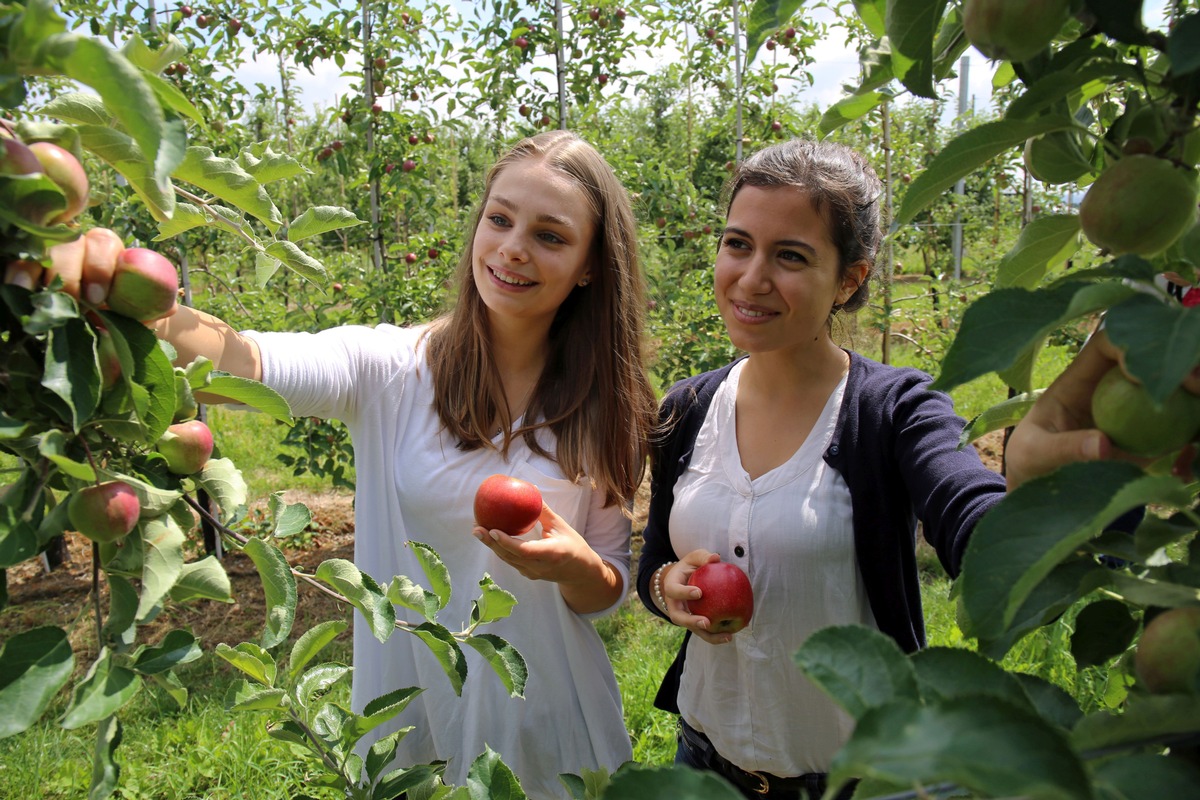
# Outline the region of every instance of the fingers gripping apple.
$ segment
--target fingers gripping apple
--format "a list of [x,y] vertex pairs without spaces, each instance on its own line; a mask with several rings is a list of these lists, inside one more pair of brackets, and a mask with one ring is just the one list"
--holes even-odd
[[689,613],[709,618],[711,633],[736,633],[748,625],[752,617],[754,604],[752,586],[745,572],[736,565],[728,562],[705,563],[689,577],[688,584],[699,588],[703,595],[698,599],[687,602]]

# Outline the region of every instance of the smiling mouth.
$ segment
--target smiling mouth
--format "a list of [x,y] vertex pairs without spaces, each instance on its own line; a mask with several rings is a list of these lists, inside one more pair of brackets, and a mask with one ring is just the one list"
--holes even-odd
[[522,277],[513,273],[497,269],[489,266],[488,270],[493,277],[498,281],[506,285],[517,287],[527,287],[535,285],[536,282]]
[[777,312],[752,308],[742,304],[735,302],[732,305],[737,315],[745,319],[753,321],[758,320],[763,320],[770,317],[777,316]]

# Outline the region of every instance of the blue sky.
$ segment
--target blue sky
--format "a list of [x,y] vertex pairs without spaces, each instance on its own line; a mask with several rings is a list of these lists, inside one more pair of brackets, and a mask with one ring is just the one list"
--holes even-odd
[[[857,53],[842,42],[840,36],[832,36],[818,43],[814,51],[815,63],[810,69],[814,85],[797,95],[799,104],[814,104],[824,110],[844,95],[843,84],[854,81],[859,69]],[[302,68],[297,71],[295,82],[301,93],[300,104],[307,110],[334,105],[338,97],[347,93],[354,78],[342,76],[342,72],[331,61],[315,65],[315,75]],[[980,111],[986,111],[990,105],[993,65],[977,51],[970,49],[966,52],[969,80],[968,103]],[[250,64],[239,71],[239,77],[247,87],[262,82],[275,87],[279,84],[274,59],[269,59],[260,64]],[[1151,27],[1162,27],[1166,0],[1146,0],[1144,7],[1144,19]],[[674,54],[668,52],[659,55],[638,66],[650,70],[672,58]],[[822,8],[813,12],[816,19],[831,20],[832,14]],[[452,0],[451,5],[464,11],[471,4],[465,0]],[[357,65],[346,65],[349,71],[356,69]]]

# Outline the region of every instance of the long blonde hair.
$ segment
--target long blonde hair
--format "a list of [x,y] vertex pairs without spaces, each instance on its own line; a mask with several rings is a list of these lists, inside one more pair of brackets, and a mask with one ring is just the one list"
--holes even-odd
[[[506,454],[512,439],[507,435],[498,449],[491,436],[496,420],[508,432],[513,422],[491,350],[487,311],[473,279],[472,258],[476,230],[496,178],[506,169],[527,159],[543,164],[570,178],[581,190],[593,212],[596,232],[591,247],[590,284],[574,288],[559,308],[550,329],[548,358],[524,414],[525,424],[510,436],[522,436],[535,452],[556,459],[566,478],[577,481],[586,475],[605,493],[606,503],[631,503],[645,470],[648,437],[655,420],[656,402],[644,368],[643,337],[646,291],[638,255],[635,221],[628,194],[604,159],[593,147],[568,131],[550,131],[522,140],[491,167],[456,271],[457,301],[453,309],[434,323],[428,335],[427,354],[434,383],[435,404],[442,424],[463,449],[495,448]],[[547,453],[536,441],[537,429],[548,427],[557,439],[557,453]]]

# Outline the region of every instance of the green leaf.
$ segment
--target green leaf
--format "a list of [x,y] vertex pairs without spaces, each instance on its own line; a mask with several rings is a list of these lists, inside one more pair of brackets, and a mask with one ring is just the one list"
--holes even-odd
[[161,222],[170,218],[174,211],[176,201],[173,184],[168,175],[163,183],[155,176],[155,167],[131,136],[117,129],[103,125],[79,125],[76,129],[86,150],[90,151],[120,173],[128,182],[130,187],[146,205],[148,211],[156,221]]
[[515,774],[489,746],[485,745],[485,750],[472,763],[467,775],[467,787],[473,800],[494,800],[499,797],[508,800],[521,800],[526,797]]
[[964,428],[960,436],[959,447],[962,448],[988,433],[1014,426],[1021,421],[1045,390],[1036,390],[1017,395],[990,407],[972,419]]
[[274,710],[285,710],[289,705],[287,693],[281,689],[264,687],[252,684],[243,678],[231,684],[224,697],[224,706],[227,711]]
[[255,281],[258,288],[265,288],[270,280],[278,271],[282,267],[282,263],[279,259],[271,257],[264,252],[257,252],[255,255]]
[[281,395],[259,382],[214,370],[211,381],[202,389],[205,393],[222,397],[235,402],[244,404],[269,415],[274,419],[289,425],[294,423],[288,403]]
[[312,512],[302,503],[290,504],[283,500],[283,491],[273,492],[268,501],[269,510],[273,520],[272,535],[276,538],[285,538],[299,534],[306,530],[312,521]]
[[143,675],[151,675],[168,671],[178,666],[198,659],[202,654],[199,642],[191,632],[177,629],[169,631],[158,646],[145,648],[134,660],[132,668]]
[[1074,65],[1069,69],[1061,69],[1046,73],[1013,100],[1005,111],[1005,118],[1029,120],[1062,103],[1063,99],[1082,89],[1085,95],[1093,95],[1097,89],[1106,88],[1118,81],[1138,82],[1142,80],[1137,70],[1131,65],[1114,60],[1098,60],[1094,63]]
[[1174,755],[1159,755],[1147,753],[1122,754],[1102,761],[1094,767],[1094,784],[1097,790],[1097,797],[1122,798],[1128,800],[1157,800],[1161,798],[1185,798],[1196,793],[1196,787],[1200,785],[1200,768]]
[[245,544],[244,551],[252,560],[259,574],[263,586],[266,609],[266,622],[258,643],[264,648],[271,648],[286,641],[293,627],[298,600],[296,579],[282,551],[274,545],[259,538],[251,538]]
[[1139,293],[1111,308],[1105,319],[1105,326],[1114,345],[1125,351],[1125,365],[1128,372],[1144,384],[1147,391],[1157,402],[1163,402],[1200,361],[1200,309],[1179,307],[1162,303],[1152,297]]
[[1167,53],[1170,59],[1172,73],[1176,75],[1185,75],[1200,70],[1200,15],[1195,12],[1181,16],[1171,28],[1168,35]]
[[158,242],[172,238],[190,230],[204,226],[209,223],[210,219],[200,208],[191,203],[178,202],[170,218],[158,221],[158,234],[153,241]]
[[125,667],[114,665],[111,652],[105,649],[89,671],[85,678],[75,686],[71,703],[61,721],[62,728],[72,730],[103,719],[115,713],[135,696],[142,687],[142,679],[137,673]]
[[903,71],[897,70],[897,76],[910,91],[921,97],[934,98],[933,75],[933,44],[940,28],[947,0],[890,0],[887,5],[885,23],[888,37],[894,52],[906,56],[913,63]]
[[851,122],[857,121],[875,109],[891,95],[876,91],[869,91],[846,96],[825,111],[820,121],[818,129],[819,134],[823,137],[843,126]]
[[482,656],[497,674],[512,697],[523,697],[525,685],[528,677],[528,668],[524,659],[516,648],[499,636],[485,633],[467,637],[465,641]]
[[68,443],[65,433],[58,429],[51,429],[38,437],[38,453],[53,464],[63,473],[77,479],[90,483],[95,480],[95,473],[89,463],[76,460],[65,454]]
[[295,683],[293,690],[293,695],[297,703],[306,708],[314,697],[323,695],[335,684],[353,672],[353,668],[344,665],[331,663],[321,663],[304,672]]
[[232,588],[228,574],[216,556],[209,555],[197,561],[185,563],[175,584],[168,593],[173,601],[184,603],[199,599],[210,600],[226,603],[233,603]]
[[152,173],[161,191],[169,191],[169,176],[179,160],[183,138],[171,132],[160,105],[140,71],[121,55],[97,40],[70,33],[51,37],[39,49],[39,57],[68,76],[95,89],[104,101],[105,106],[137,143],[148,163],[155,165]]
[[[412,727],[396,731],[377,740],[371,745],[365,760],[365,768],[368,781],[374,783],[383,771],[394,761],[397,748],[400,741]],[[392,800],[396,795],[384,795],[388,800]]]
[[637,763],[622,767],[613,775],[607,789],[602,796],[604,800],[713,800],[742,800],[743,795],[724,778],[713,772],[696,770],[683,765],[651,766]]
[[211,458],[195,477],[196,482],[208,493],[210,497],[220,508],[223,521],[229,522],[237,518],[247,501],[248,488],[242,473],[229,458]]
[[114,759],[114,755],[123,738],[122,728],[119,719],[113,715],[100,721],[97,727],[94,750],[92,777],[87,800],[105,800],[111,796],[118,785],[120,774],[120,767]]
[[327,277],[327,272],[321,262],[307,254],[291,241],[276,241],[269,244],[265,249],[267,255],[277,260],[302,277],[319,285],[323,283]]
[[461,695],[462,687],[467,675],[467,664],[463,653],[449,630],[436,623],[427,621],[411,631],[427,645],[445,672],[456,694]]
[[225,643],[219,643],[216,648],[216,654],[259,683],[269,687],[274,685],[277,672],[276,664],[272,656],[262,648],[252,643],[243,642],[233,647]]
[[486,624],[509,616],[517,603],[515,596],[498,586],[486,572],[479,584],[481,596],[473,602],[471,617],[472,624]]
[[893,639],[877,631],[858,625],[824,627],[812,634],[794,655],[794,660],[802,673],[852,716],[858,719],[871,709],[899,698],[918,698],[918,685],[913,667]]
[[432,590],[439,600],[439,609],[444,608],[451,598],[452,590],[449,572],[436,551],[428,544],[412,541],[409,545],[429,583]]
[[173,699],[179,709],[187,708],[188,690],[173,671],[169,671],[148,676],[152,682]]
[[746,34],[747,38],[745,64],[752,63],[762,45],[772,33],[786,23],[804,3],[804,0],[755,0],[746,23]]
[[983,695],[990,696],[1018,706],[1024,706],[1033,709],[1021,684],[1014,676],[992,661],[974,652],[965,649],[946,647],[932,647],[912,653],[911,660],[920,690],[920,699],[926,703]]
[[260,220],[273,235],[282,224],[282,217],[261,184],[233,160],[218,156],[208,147],[192,146],[187,148],[186,156],[175,173],[175,177],[199,187],[220,199]]
[[102,629],[102,642],[113,643],[111,649],[126,648],[136,639],[136,613],[139,599],[137,591],[126,577],[109,572],[106,576],[109,590],[109,612]]
[[154,74],[160,73],[168,66],[187,55],[187,47],[175,36],[169,33],[164,37],[162,46],[157,49],[151,49],[139,33],[135,32],[122,45],[120,52],[131,64],[147,72]]
[[144,429],[143,443],[154,444],[171,424],[175,409],[174,368],[158,344],[158,340],[154,333],[141,323],[108,311],[100,311],[99,315],[112,336],[113,343],[123,364],[134,364],[134,369],[131,382],[137,390],[134,394],[135,410]]
[[291,155],[276,153],[268,143],[258,143],[244,149],[238,156],[238,161],[248,174],[260,183],[264,184],[309,174],[313,172]]
[[20,632],[7,639],[0,651],[0,740],[22,732],[37,722],[57,693],[70,679],[74,666],[74,657],[66,632],[57,627],[43,626]]
[[961,596],[972,634],[981,638],[996,638],[1008,628],[1024,600],[1052,570],[1088,541],[1102,532],[1109,522],[1132,508],[1152,503],[1186,506],[1190,494],[1176,478],[1148,476],[1139,467],[1127,463],[1103,461],[1071,464],[1017,487],[987,512],[976,527],[962,561]]
[[1153,741],[1165,741],[1174,735],[1194,733],[1196,729],[1196,720],[1200,718],[1200,695],[1164,694],[1160,695],[1131,695],[1129,701],[1120,712],[1100,711],[1085,716],[1072,731],[1071,742],[1081,751],[1102,750]]
[[415,697],[425,690],[417,687],[409,687],[395,690],[373,699],[366,704],[361,714],[355,716],[352,726],[346,732],[346,743],[351,746],[366,734],[400,714]]
[[[198,125],[206,126],[205,119],[179,87],[156,74],[143,73],[143,77],[154,93],[161,106],[191,120]],[[178,151],[182,154],[182,148]]]
[[289,680],[295,680],[308,663],[323,649],[339,635],[348,628],[348,623],[342,620],[327,620],[308,629],[298,638],[292,649],[289,661],[288,674]]
[[1107,307],[1133,294],[1135,290],[1117,282],[1098,284],[1069,283],[1057,287],[1032,291],[1014,288],[993,290],[972,303],[965,311],[961,328],[944,357],[939,374],[931,385],[934,390],[948,391],[990,372],[1003,372],[1015,363],[1020,355],[1065,322]]
[[360,570],[351,562],[344,559],[329,559],[319,564],[314,576],[340,593],[361,612],[369,625],[374,636],[380,641],[386,641],[395,629],[395,610],[376,581],[368,575]]
[[141,580],[141,592],[137,615],[138,622],[145,621],[167,595],[182,573],[184,561],[183,547],[186,538],[176,522],[168,516],[140,521],[138,527],[144,547]]
[[1026,289],[1034,289],[1053,265],[1063,263],[1079,249],[1079,217],[1073,215],[1051,215],[1038,217],[1023,228],[1017,243],[999,262],[994,288],[1020,287]]
[[[425,764],[396,770],[386,775],[375,788],[371,796],[373,800],[387,800],[400,796],[442,774],[445,768],[444,764]],[[504,797],[516,799],[524,796],[523,794],[511,795],[487,795],[492,799]]]
[[1029,710],[998,701],[982,702],[977,695],[922,705],[907,699],[872,709],[859,719],[850,740],[834,757],[829,779],[831,787],[856,776],[904,785],[927,785],[950,781],[980,796],[1058,798],[1065,800],[1092,800],[1087,772],[1063,734]]
[[96,339],[88,324],[83,319],[75,318],[49,332],[42,381],[42,385],[62,399],[72,415],[66,422],[72,425],[72,430],[78,432],[82,424],[91,418],[99,402],[101,390],[100,376],[96,359]]
[[179,489],[172,488],[168,489],[159,487],[149,483],[137,477],[123,473],[113,473],[102,471],[102,476],[107,480],[119,480],[128,484],[137,494],[142,516],[147,517],[155,517],[166,513],[178,503],[183,494]]
[[357,218],[353,212],[347,209],[335,206],[316,206],[308,209],[293,221],[288,228],[287,235],[288,240],[294,242],[332,231],[357,226],[367,222]]
[[1030,703],[1043,718],[1065,731],[1071,730],[1083,716],[1077,701],[1065,690],[1045,679],[1037,676],[1020,673],[1010,673],[1021,685]]
[[387,590],[387,598],[391,603],[417,612],[430,621],[435,621],[437,614],[441,607],[438,597],[419,585],[414,583],[406,576],[396,576],[389,584]]
[[1071,652],[1079,668],[1101,665],[1124,652],[1133,641],[1140,626],[1125,603],[1110,599],[1103,599],[1086,605],[1076,617],[1074,630],[1071,635]]
[[[1045,117],[1030,121],[1005,119],[984,123],[961,134],[947,144],[932,160],[926,170],[917,175],[906,191],[901,206],[892,229],[908,224],[929,205],[938,199],[957,181],[1005,151],[1024,143],[1029,138],[1052,131],[1066,129],[1074,124],[1069,117]],[[922,0],[910,0],[911,4]]]
[[1131,603],[1143,606],[1159,605],[1169,607],[1200,603],[1200,589],[1177,582],[1140,577],[1121,573],[1116,573],[1109,576],[1108,585],[1109,592]]

